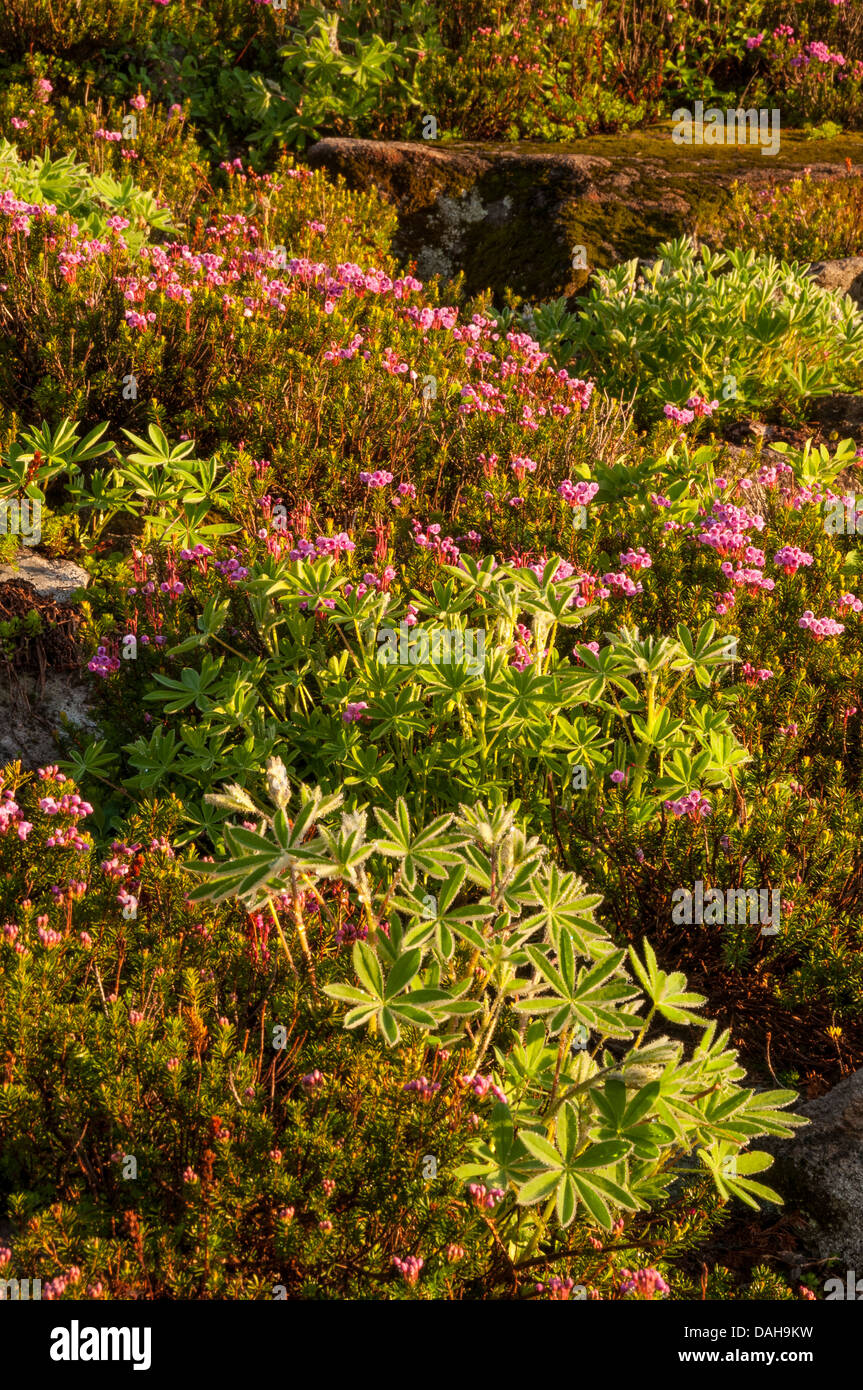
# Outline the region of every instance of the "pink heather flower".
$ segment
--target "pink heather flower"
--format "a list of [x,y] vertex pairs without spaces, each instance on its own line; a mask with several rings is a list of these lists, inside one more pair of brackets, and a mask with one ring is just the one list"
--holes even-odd
[[405,1084],[402,1088],[405,1093],[416,1093],[424,1100],[430,1099],[435,1093],[441,1089],[439,1082],[430,1082],[426,1077],[422,1076]]
[[317,1068],[312,1072],[301,1077],[301,1084],[307,1089],[311,1091],[324,1082],[324,1076]]
[[751,50],[760,47],[763,43],[765,35],[763,31],[758,34],[746,38],[746,46],[747,50]]
[[526,472],[535,473],[538,464],[532,459],[526,456],[514,455],[511,461],[510,467],[520,481],[523,478]]
[[551,1301],[569,1301],[573,1290],[575,1286],[574,1281],[571,1277],[564,1279],[554,1276],[549,1281],[548,1286],[540,1282],[535,1284],[535,1290],[538,1295],[548,1290],[548,1296]]
[[403,1260],[397,1256],[393,1256],[392,1262],[409,1286],[415,1286],[424,1265],[424,1259],[409,1255]]
[[664,407],[664,413],[667,418],[679,424],[683,425],[691,423],[694,418],[694,411],[690,409],[682,409],[677,407],[671,403],[666,403]]
[[756,669],[750,662],[744,662],[742,668],[742,675],[745,682],[749,685],[754,686],[759,682],[765,681],[773,677],[773,672],[768,668],[760,668]]
[[806,610],[803,615],[798,621],[798,626],[809,630],[813,638],[818,642],[826,637],[838,636],[845,631],[845,626],[828,617],[817,619],[810,610]]
[[848,607],[852,611],[856,613],[863,611],[863,601],[857,598],[854,594],[849,592],[841,596],[836,605],[838,612]]
[[692,410],[694,416],[698,418],[710,418],[718,407],[719,403],[717,399],[709,402],[704,398],[696,394],[689,398],[687,402],[687,408]]
[[621,1269],[620,1295],[625,1296],[631,1293],[641,1298],[652,1300],[655,1295],[663,1296],[669,1292],[669,1287],[659,1272],[652,1268],[644,1268],[633,1273],[625,1269]]
[[11,119],[11,124],[14,130],[26,130],[30,123],[26,120],[13,116]]
[[650,568],[652,565],[652,557],[640,546],[636,549],[631,549],[625,552],[619,553],[619,563],[623,569],[630,568],[637,570]]
[[625,779],[625,775],[624,771],[617,769],[611,772],[610,779],[613,784],[621,784]]
[[582,481],[575,484],[566,478],[557,488],[558,495],[572,507],[587,505],[599,491],[598,483]]
[[609,573],[602,576],[603,583],[611,588],[620,590],[624,597],[633,597],[643,593],[643,585],[639,582],[635,582],[622,570],[619,574]]
[[368,703],[363,701],[349,703],[346,707],[342,714],[342,720],[346,723],[355,723],[364,717],[364,711],[368,709]]
[[183,1172],[183,1181],[189,1184],[194,1184],[198,1183],[199,1179],[193,1168],[191,1166],[187,1166]]
[[359,481],[371,488],[381,488],[387,485],[393,481],[393,474],[385,470],[377,470],[373,473],[363,472],[359,473]]
[[142,111],[146,109],[147,105],[147,98],[141,94],[138,94],[131,98],[130,103],[131,107],[137,111]]
[[496,1188],[486,1189],[485,1184],[470,1183],[467,1189],[475,1206],[479,1209],[493,1209],[505,1196],[504,1190]]
[[786,545],[776,552],[774,556],[774,564],[782,568],[786,575],[794,575],[800,566],[811,566],[813,562],[813,556],[794,546]]
[[464,1248],[454,1243],[447,1246],[446,1251],[446,1258],[449,1263],[454,1263],[463,1258],[465,1254]]
[[694,821],[702,819],[711,814],[712,807],[698,790],[693,790],[675,801],[667,801],[663,803],[666,810],[670,810],[677,819],[685,816]]

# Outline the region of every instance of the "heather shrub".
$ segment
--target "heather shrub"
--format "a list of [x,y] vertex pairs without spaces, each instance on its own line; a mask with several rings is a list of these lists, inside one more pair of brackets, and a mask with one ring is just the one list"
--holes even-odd
[[[8,170],[4,184],[26,200],[30,191],[38,202],[54,203],[60,212],[87,212],[95,195],[101,206],[118,204],[121,212],[131,206],[143,212],[145,197],[149,224],[155,229],[178,230],[209,187],[209,171],[181,106],[154,105],[138,90],[124,103],[100,98],[91,105],[75,103],[53,92],[40,91],[40,79],[0,92],[0,119],[15,143],[21,168]],[[79,231],[83,237],[89,228],[84,222]],[[13,160],[7,149],[5,162]]]
[[[82,236],[91,240],[105,237],[109,231],[123,231],[125,245],[136,254],[153,231],[174,231],[168,210],[159,206],[152,193],[139,188],[129,176],[121,182],[109,174],[93,175],[85,165],[76,165],[69,155],[54,160],[46,156],[23,163],[15,147],[4,141],[0,146],[0,187],[16,203],[47,210],[49,206],[75,223]],[[19,206],[16,210],[20,215],[24,210]]]
[[741,184],[733,184],[729,203],[720,221],[705,230],[704,236],[713,243],[788,260],[812,261],[858,256],[863,248],[863,180],[852,176],[836,181],[814,181],[809,172],[785,185],[756,190]]
[[[728,967],[746,972],[769,959],[771,987],[782,1000],[823,999],[841,1020],[855,1018],[861,989],[854,866],[860,813],[860,763],[854,738],[861,693],[856,673],[857,565],[836,480],[854,460],[853,447],[767,456],[754,478],[718,477],[716,451],[673,440],[663,453],[559,481],[549,462],[516,455],[508,468],[486,456],[483,481],[463,488],[451,535],[429,517],[430,497],[369,476],[348,537],[344,514],[274,503],[265,474],[242,457],[227,469],[153,433],[126,460],[72,488],[76,534],[103,547],[123,511],[142,533],[131,557],[100,561],[84,615],[90,669],[101,682],[105,738],[70,750],[66,766],[99,800],[107,829],[123,812],[123,794],[178,796],[184,820],[177,834],[222,845],[221,819],[205,798],[225,777],[255,793],[267,758],[279,751],[296,775],[360,804],[371,790],[382,809],[405,797],[413,814],[445,813],[485,795],[514,796],[566,865],[606,892],[603,917],[619,936],[673,936],[672,892],[699,880],[722,891],[777,891],[781,929],[767,938],[748,920],[698,928]],[[36,449],[61,463],[108,448],[103,438],[57,441],[31,430],[13,450],[19,487]],[[516,482],[522,505],[510,506]]]
[[[34,780],[11,767],[4,777],[2,988],[6,1005],[0,1025],[8,1076],[0,1094],[1,1179],[17,1234],[5,1274],[23,1268],[48,1280],[47,1297],[276,1297],[525,1296],[548,1291],[538,1273],[614,1296],[653,1296],[669,1288],[659,1269],[631,1287],[625,1277],[641,1240],[674,1256],[719,1215],[698,1176],[678,1174],[674,1155],[691,1154],[722,1200],[772,1195],[754,1178],[770,1161],[747,1147],[755,1133],[788,1133],[796,1121],[779,1113],[792,1093],[741,1091],[735,1055],[696,1011],[702,1001],[646,953],[625,963],[593,919],[597,899],[553,867],[508,811],[466,810],[412,831],[403,807],[372,836],[364,814],[337,817],[338,799],[289,787],[280,762],[269,764],[272,817],[231,787],[219,800],[269,833],[226,829],[234,859],[201,867],[206,881],[196,889],[170,849],[171,805],[143,807],[100,865],[85,826],[92,810],[51,767]],[[692,1053],[650,1024],[659,1019],[700,1031]],[[341,1027],[342,999],[355,1006]],[[435,885],[432,910],[421,881]]]

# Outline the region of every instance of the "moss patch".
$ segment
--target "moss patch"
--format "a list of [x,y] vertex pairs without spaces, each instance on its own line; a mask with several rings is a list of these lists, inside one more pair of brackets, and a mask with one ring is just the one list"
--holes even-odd
[[[716,220],[735,180],[761,185],[793,178],[809,167],[815,179],[844,177],[848,166],[863,175],[863,137],[852,135],[825,141],[808,139],[801,131],[782,132],[779,154],[765,157],[758,146],[675,145],[667,123],[648,131],[594,137],[566,144],[479,144],[471,142],[399,143],[345,140],[322,140],[309,153],[310,162],[343,175],[352,186],[373,186],[398,208],[400,222],[393,249],[406,261],[415,261],[420,277],[464,275],[464,289],[469,295],[490,289],[499,300],[507,289],[528,300],[577,296],[593,271],[635,257],[649,257],[663,240],[701,229]],[[586,268],[579,268],[579,248],[584,247]]]

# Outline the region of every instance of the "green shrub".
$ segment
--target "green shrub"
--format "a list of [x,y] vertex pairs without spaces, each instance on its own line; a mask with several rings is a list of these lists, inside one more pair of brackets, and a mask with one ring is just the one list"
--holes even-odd
[[799,410],[808,398],[860,385],[863,366],[863,320],[854,305],[816,287],[801,267],[748,251],[717,254],[703,247],[699,256],[686,238],[659,246],[657,261],[639,277],[637,260],[598,274],[581,311],[554,323],[556,359],[601,378],[606,389],[628,401],[634,397],[642,419],[656,418],[666,402],[682,407],[693,392],[722,402],[726,413],[761,412],[783,407]]
[[863,179],[850,176],[837,181],[816,181],[807,173],[785,185],[756,190],[746,185],[734,184],[729,204],[719,221],[703,232],[711,244],[745,250],[786,260],[811,261],[859,256],[863,250]]
[[[788,1134],[797,1121],[780,1113],[792,1093],[746,1091],[726,1036],[701,1020],[682,976],[661,972],[651,953],[630,956],[634,978],[593,917],[597,898],[553,866],[507,811],[470,811],[411,830],[403,808],[365,839],[365,815],[336,816],[337,802],[302,788],[291,798],[280,764],[268,769],[276,810],[272,819],[229,788],[226,801],[269,832],[261,837],[239,827],[225,832],[242,863],[200,866],[218,877],[195,890],[169,848],[171,807],[141,809],[100,867],[84,828],[89,809],[49,767],[34,781],[8,768],[0,844],[2,1040],[7,1072],[0,1094],[0,1180],[16,1230],[10,1272],[52,1280],[42,1297],[177,1297],[434,1297],[535,1295],[537,1277],[574,1278],[595,1296],[626,1296],[626,1270],[643,1244],[663,1266],[719,1214],[699,1170],[723,1200],[771,1195],[754,1178],[770,1161],[747,1146],[757,1133]],[[235,886],[256,898],[250,912],[205,903]],[[663,1023],[700,1032],[692,1052],[660,1033]],[[358,1014],[377,1018],[377,1031],[357,1031]],[[437,893],[432,915],[422,882]],[[355,986],[349,953],[369,1000]],[[340,1024],[345,997],[356,1007]],[[419,1282],[407,1261],[423,1261]]]

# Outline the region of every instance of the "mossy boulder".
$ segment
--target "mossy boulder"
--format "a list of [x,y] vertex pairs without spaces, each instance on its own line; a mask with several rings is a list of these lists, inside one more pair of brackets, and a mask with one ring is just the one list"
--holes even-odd
[[838,1258],[847,1268],[863,1273],[863,1078],[863,1068],[845,1078],[823,1096],[800,1105],[797,1112],[811,1122],[790,1141],[766,1138],[760,1145],[775,1155],[775,1164],[770,1174],[770,1184],[780,1192],[788,1206],[803,1213],[809,1219],[801,1235],[804,1244],[821,1260]]
[[815,179],[832,179],[863,171],[863,136],[818,142],[783,132],[780,153],[766,157],[757,146],[704,147],[674,144],[669,128],[623,136],[599,136],[569,145],[384,142],[327,137],[308,150],[309,164],[343,176],[352,188],[374,188],[399,211],[395,249],[405,260],[414,260],[419,277],[464,275],[469,294],[491,287],[498,300],[508,288],[529,301],[574,295],[583,289],[592,271],[634,257],[649,258],[661,241],[701,228],[714,217],[736,179],[757,186],[790,180],[808,169]]

